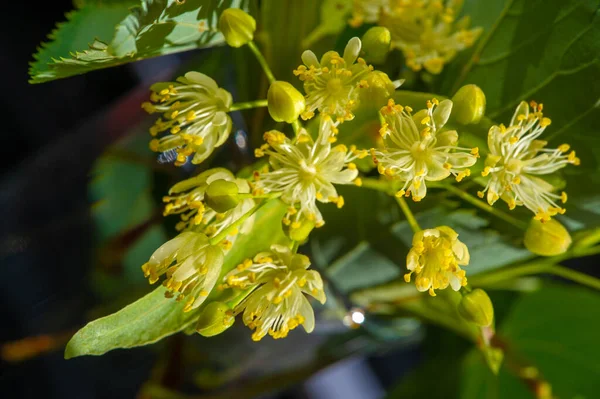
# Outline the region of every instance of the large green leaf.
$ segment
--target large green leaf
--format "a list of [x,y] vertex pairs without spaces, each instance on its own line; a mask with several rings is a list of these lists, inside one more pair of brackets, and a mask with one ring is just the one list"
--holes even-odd
[[544,113],[552,119],[552,124],[541,139],[550,140],[551,144],[570,143],[583,161],[580,167],[568,167],[564,171],[567,176],[569,195],[574,199],[594,192],[600,181],[600,157],[596,150],[600,144],[597,133],[600,129],[600,120],[597,116],[600,109],[600,41],[600,0],[492,0],[484,2],[472,0],[466,2],[464,12],[471,16],[474,25],[483,25],[486,31],[474,50],[454,62],[442,76],[438,90],[445,94],[451,94],[464,84],[473,83],[478,85],[484,90],[487,100],[487,116],[499,123],[507,123],[519,102],[533,100],[544,103]]
[[42,49],[30,71],[31,83],[38,83],[84,73],[89,71],[118,65],[147,58],[215,45],[223,41],[222,35],[215,29],[220,12],[226,8],[239,6],[242,0],[188,0],[184,3],[173,0],[142,0],[140,5],[126,12],[128,1],[123,4],[96,2],[86,2],[80,10],[69,15],[69,22],[62,25],[50,37],[56,41]]
[[52,79],[53,74],[50,70],[49,64],[54,63],[56,59],[85,49],[96,39],[108,42],[113,36],[115,26],[127,16],[130,7],[136,3],[132,1],[124,1],[122,2],[96,2],[92,3],[86,2],[80,9],[69,12],[66,16],[67,21],[58,24],[55,30],[48,35],[49,42],[41,44],[39,50],[35,55],[30,69],[31,83],[37,83]]
[[597,343],[598,320],[596,311],[600,306],[600,296],[595,292],[573,286],[555,285],[546,287],[536,292],[522,297],[515,305],[502,324],[498,334],[500,341],[506,343],[506,365],[501,371],[499,379],[495,380],[474,355],[466,360],[467,367],[463,376],[462,398],[494,398],[498,397],[531,398],[531,394],[515,376],[525,367],[533,367],[538,370],[539,378],[545,380],[552,386],[553,397],[568,398],[590,398],[597,397],[598,391],[600,347]]
[[[187,313],[183,313],[183,304],[171,299],[164,299],[164,287],[160,287],[144,297],[113,314],[91,322],[77,332],[69,342],[65,351],[65,357],[70,358],[85,355],[100,355],[114,349],[135,347],[153,343],[165,337],[185,329],[194,323],[202,307]],[[227,254],[222,269],[222,275],[245,259],[269,248],[271,244],[285,242],[286,239],[281,229],[281,219],[287,208],[282,202],[275,200],[264,205],[256,215],[252,230],[247,234],[240,234],[233,247]]]

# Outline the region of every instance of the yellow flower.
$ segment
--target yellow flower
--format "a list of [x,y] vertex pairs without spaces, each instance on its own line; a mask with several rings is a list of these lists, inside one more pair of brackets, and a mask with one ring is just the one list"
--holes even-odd
[[322,116],[320,126],[319,134],[315,142],[304,130],[293,140],[286,137],[283,133],[276,131],[267,132],[264,136],[267,143],[255,152],[260,156],[268,154],[271,171],[261,173],[255,171],[255,193],[282,193],[281,199],[291,206],[285,218],[283,223],[291,224],[290,217],[294,220],[293,226],[300,223],[301,218],[314,221],[317,227],[324,223],[320,212],[316,205],[317,200],[324,203],[333,202],[340,208],[343,204],[343,198],[339,196],[333,184],[352,184],[358,175],[356,167],[351,161],[361,154],[357,151],[349,151],[345,145],[332,146],[337,130],[336,125],[329,116]]
[[251,339],[258,341],[268,334],[276,339],[286,337],[288,333],[299,325],[303,325],[304,329],[309,333],[314,329],[314,311],[304,294],[311,295],[322,303],[326,301],[322,279],[318,272],[311,270],[307,270],[310,265],[310,260],[306,256],[298,254],[292,254],[288,247],[273,245],[270,252],[262,252],[255,256],[253,260],[247,259],[226,275],[224,288],[254,289],[234,310],[235,316],[243,312],[243,323],[254,331]]
[[324,54],[319,62],[315,54],[310,49],[301,54],[304,65],[300,65],[294,72],[304,84],[304,89],[306,93],[306,111],[301,115],[303,119],[310,119],[316,110],[330,115],[341,122],[353,119],[352,111],[357,105],[359,93],[359,89],[365,87],[364,78],[373,70],[372,66],[367,65],[364,59],[358,58],[361,48],[361,42],[359,38],[355,37],[348,42],[342,58],[336,51],[330,51]]
[[[469,21],[468,17],[455,21],[456,16],[460,10],[461,1],[426,0],[388,0],[379,10],[378,24],[389,29],[392,37],[392,47],[401,49],[406,59],[406,65],[417,72],[424,67],[429,73],[438,74],[442,71],[444,65],[452,60],[458,52],[470,47],[474,44],[482,32],[481,28],[468,29]],[[357,3],[377,3],[370,0]]]
[[[254,207],[255,201],[251,198],[242,199],[236,206],[222,213],[213,210],[204,202],[207,188],[213,182],[220,180],[236,183],[239,193],[246,194],[250,193],[250,186],[246,180],[238,179],[228,170],[224,168],[213,168],[191,178],[182,181],[173,186],[169,191],[169,195],[162,198],[165,204],[164,215],[178,214],[182,220],[175,226],[178,231],[187,229],[203,233],[210,237],[217,235]],[[242,231],[248,230],[251,226],[253,218],[249,218],[242,226]],[[229,239],[231,243],[238,231],[234,231]]]
[[488,134],[488,141],[489,153],[482,176],[491,176],[484,190],[477,194],[482,198],[487,191],[487,202],[492,205],[499,199],[505,201],[511,209],[524,205],[534,213],[537,220],[546,221],[558,213],[563,214],[565,210],[557,202],[565,203],[567,199],[566,193],[554,194],[555,188],[552,184],[538,176],[550,174],[570,164],[579,165],[580,161],[576,156],[575,151],[569,152],[569,145],[563,144],[555,149],[545,149],[547,142],[537,139],[551,123],[550,119],[542,115],[543,105],[533,102],[529,105],[525,102],[521,102],[517,108],[509,126],[500,125],[492,127]]
[[403,187],[396,195],[412,194],[413,200],[418,201],[426,196],[426,186],[425,181],[439,181],[453,174],[459,182],[466,176],[470,175],[469,167],[475,164],[478,154],[478,148],[463,148],[457,146],[458,138],[457,132],[453,130],[442,130],[450,115],[453,105],[451,100],[444,100],[440,102],[436,99],[427,102],[427,108],[420,111],[413,115],[411,108],[397,105],[390,99],[387,105],[380,110],[385,121],[380,132],[384,139],[385,148],[381,150],[371,150],[380,173],[391,178],[406,182]]
[[189,311],[201,305],[212,290],[220,274],[224,256],[221,248],[210,244],[208,238],[205,234],[193,232],[183,232],[176,237],[166,242],[153,253],[148,262],[143,265],[142,269],[151,284],[155,283],[161,275],[166,274],[168,278],[162,283],[169,291],[165,293],[165,297],[171,297],[178,292],[177,301],[185,300],[185,306],[184,311]]
[[404,277],[406,282],[410,282],[412,273],[416,273],[415,282],[416,288],[422,292],[429,291],[430,295],[435,296],[435,289],[445,289],[450,285],[454,291],[458,291],[463,286],[467,284],[466,273],[459,267],[468,265],[470,258],[467,246],[457,239],[458,235],[452,228],[445,226],[440,226],[433,229],[425,229],[414,234],[412,247],[407,256],[407,267],[409,271]]
[[150,130],[151,136],[156,136],[160,133],[165,132],[163,137],[150,141],[150,148],[156,152],[165,152],[173,149],[177,151],[176,165],[183,165],[189,156],[193,154],[192,163],[198,164],[205,160],[214,150],[226,141],[230,133],[232,125],[231,119],[227,113],[232,103],[231,94],[217,85],[215,81],[206,75],[196,72],[187,72],[184,77],[179,77],[176,82],[165,82],[154,84],[151,88],[151,102],[146,102],[141,105],[147,112],[152,113],[158,112],[163,113],[163,117],[158,119]]

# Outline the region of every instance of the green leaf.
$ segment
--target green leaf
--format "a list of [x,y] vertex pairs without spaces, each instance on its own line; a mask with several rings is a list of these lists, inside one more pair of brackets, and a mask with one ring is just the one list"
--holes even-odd
[[[195,322],[201,307],[187,313],[183,312],[183,304],[164,297],[165,289],[161,286],[147,295],[117,312],[89,323],[75,334],[67,345],[65,352],[65,359],[85,355],[100,355],[114,349],[121,348],[128,348],[150,344],[189,327]],[[286,242],[286,238],[281,229],[281,220],[287,208],[280,200],[271,200],[257,212],[252,230],[247,234],[240,234],[232,248],[226,255],[221,274],[222,276],[246,258],[253,256],[257,253],[267,249],[273,244]]]
[[597,360],[600,356],[600,347],[597,343],[598,319],[596,315],[600,304],[600,296],[595,292],[577,287],[564,285],[551,285],[531,294],[521,297],[507,316],[498,332],[499,339],[507,349],[505,367],[503,367],[497,380],[481,364],[481,356],[467,356],[464,369],[462,398],[496,398],[500,397],[521,398],[531,398],[532,394],[526,388],[525,384],[516,377],[524,367],[534,367],[539,373],[538,380],[546,380],[551,385],[553,397],[568,398],[592,398],[597,396],[597,382],[600,376],[600,367]]
[[[85,4],[81,10],[71,14],[71,22],[63,26],[52,35],[58,42],[52,46],[54,51],[37,56],[38,61],[30,69],[31,83],[39,83],[84,73],[93,70],[120,65],[126,63],[152,57],[206,47],[221,43],[223,39],[216,26],[220,12],[226,8],[239,6],[242,0],[190,0],[180,3],[176,0],[142,0],[140,6],[132,8],[128,15],[119,23],[116,17],[123,14],[123,6],[101,3]],[[96,31],[95,24],[99,10],[119,9],[121,13],[114,12]],[[85,29],[82,39],[72,42],[78,30]],[[89,44],[94,39],[87,50],[82,45],[82,40],[87,40]],[[114,35],[107,35],[109,25]],[[65,45],[60,44],[64,39]]]
[[31,78],[31,83],[37,83],[52,79],[53,74],[48,64],[53,64],[57,59],[87,48],[89,43],[93,43],[95,39],[109,42],[113,35],[115,26],[127,16],[130,7],[136,3],[132,1],[114,2],[97,2],[84,3],[80,9],[69,12],[66,16],[67,21],[58,24],[55,30],[48,35],[49,42],[41,44],[39,50],[35,55],[29,71]]

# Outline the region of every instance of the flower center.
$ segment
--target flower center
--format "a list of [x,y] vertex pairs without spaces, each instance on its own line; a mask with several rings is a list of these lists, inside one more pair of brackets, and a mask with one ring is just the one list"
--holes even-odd
[[505,167],[508,172],[511,172],[516,174],[520,174],[522,169],[524,165],[522,161],[518,159],[514,158],[513,158],[508,161],[508,162]]
[[412,157],[416,160],[423,160],[427,157],[428,151],[428,146],[422,141],[417,141],[412,145],[411,149],[411,153]]
[[317,174],[317,170],[316,166],[312,165],[308,165],[304,159],[300,163],[300,169],[299,171],[300,179],[306,181],[312,181],[316,175]]
[[342,82],[340,78],[332,78],[334,79],[330,79],[327,83],[327,88],[328,92],[332,95],[336,95],[337,94],[342,90],[343,86]]

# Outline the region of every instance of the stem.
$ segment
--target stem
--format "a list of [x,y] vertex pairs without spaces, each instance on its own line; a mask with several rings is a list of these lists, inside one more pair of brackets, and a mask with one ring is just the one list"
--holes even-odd
[[229,233],[237,228],[247,219],[255,213],[259,209],[269,201],[262,201],[257,204],[251,209],[230,225],[225,229],[215,236],[209,239],[210,245],[216,245],[226,238],[229,234]]
[[266,98],[262,100],[257,100],[245,102],[235,103],[230,107],[230,111],[238,111],[247,109],[251,109],[260,107],[264,107],[268,106]]
[[403,197],[395,197],[408,222],[412,229],[414,233],[421,231],[421,229],[417,221],[409,207],[406,201]]
[[299,246],[299,242],[294,240],[291,243],[291,252],[294,254],[296,254],[298,250]]
[[478,276],[474,276],[470,278],[472,285],[491,285],[498,282],[515,278],[527,275],[542,274],[546,273],[564,278],[588,287],[598,290],[600,290],[600,279],[559,265],[548,263],[533,263],[500,271],[486,275]]
[[523,230],[527,230],[528,226],[527,223],[523,222],[504,212],[497,209],[466,192],[450,184],[446,184],[442,186],[452,193],[469,203],[501,219]]
[[297,136],[299,132],[302,127],[302,126],[299,120],[297,118],[296,120],[292,122],[292,127],[296,136]]
[[238,193],[237,196],[240,199],[272,199],[280,197],[283,194],[279,192],[275,193],[267,193],[260,195],[255,195],[251,193]]
[[266,75],[270,83],[272,83],[276,80],[266,60],[254,41],[249,41],[248,45],[250,49],[254,54]]

